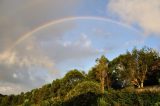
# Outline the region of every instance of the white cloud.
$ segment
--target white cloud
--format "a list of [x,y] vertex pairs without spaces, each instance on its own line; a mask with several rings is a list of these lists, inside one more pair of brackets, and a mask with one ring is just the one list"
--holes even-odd
[[[82,33],[73,40],[72,37],[74,36],[72,35],[67,37],[72,39],[69,40],[58,40],[58,42],[51,45],[47,45],[50,47],[48,48],[49,47],[44,47],[45,51],[49,51],[49,50],[51,51],[47,54],[50,55],[53,59],[54,61],[55,59],[55,63],[59,63],[70,60],[74,60],[76,61],[78,59],[85,59],[86,57],[93,56],[97,55],[99,52],[95,50],[96,49],[92,47],[92,43],[90,38],[86,34]],[[49,48],[53,48],[52,50]],[[54,42],[56,41],[51,41]]]
[[133,41],[129,41],[125,42],[125,46],[131,46],[129,47],[133,46],[136,46],[144,44],[144,40],[131,40]]
[[27,55],[23,56],[25,55],[20,55],[20,53],[13,51],[8,51],[6,52],[5,52],[1,54],[0,55],[0,62],[1,64],[10,65],[16,65],[20,67],[24,67],[24,66],[28,67],[35,66],[40,66],[50,68],[48,67],[53,67],[54,64],[52,60],[51,60],[46,56],[44,56],[37,54],[37,56],[35,55]]
[[67,47],[71,45],[72,43],[69,41],[65,41],[65,43],[64,41],[62,45],[65,47]]
[[14,91],[14,94],[19,94],[20,92],[18,91],[23,91],[21,90],[26,91],[27,91],[27,89],[22,87],[23,86],[21,86],[17,84],[7,83],[0,83],[0,92],[3,94],[12,94]]
[[13,78],[17,78],[18,77],[16,73],[14,73],[13,76]]
[[122,20],[130,24],[135,24],[142,28],[146,34],[155,34],[159,35],[160,33],[160,29],[159,31],[160,25],[160,1],[158,0],[110,0],[108,4],[108,10],[112,13],[117,16]]
[[91,46],[91,41],[87,36],[86,34],[82,33],[79,40],[75,42],[75,45],[79,47],[90,48]]
[[[21,43],[21,44],[16,46],[13,50],[7,51],[0,53],[0,73],[2,73],[0,76],[2,82],[9,83],[16,85],[18,84],[20,86],[19,93],[25,88],[28,90],[32,89],[36,87],[39,87],[44,84],[47,83],[60,76],[66,71],[70,69],[71,68],[64,70],[65,69],[62,70],[58,68],[64,66],[58,66],[61,64],[68,64],[68,66],[73,65],[73,67],[76,67],[75,63],[78,59],[78,61],[82,60],[82,61],[77,64],[79,65],[83,65],[83,59],[84,60],[89,57],[97,55],[99,52],[92,47],[92,43],[90,38],[85,34],[80,34],[80,36],[77,36],[75,40],[70,39],[69,41],[67,40],[61,40],[59,39],[63,39],[64,35],[60,34],[62,36],[54,36],[48,35],[49,37],[45,39],[44,39],[43,35],[35,36],[28,39]],[[0,91],[0,93],[4,93],[5,94],[4,92],[9,91],[9,93],[15,93],[11,86],[10,87],[8,83],[7,87],[5,86],[1,86]],[[71,59],[71,63],[64,63],[70,61]],[[72,35],[67,37],[73,37],[73,35]],[[45,32],[44,35],[46,35]],[[27,78],[28,80],[25,79]]]
[[[51,0],[37,0],[35,1],[31,0],[25,1],[27,0],[14,0],[16,1],[4,0],[0,5],[0,28],[1,26],[0,33],[0,74],[0,93],[8,94],[15,93],[20,93],[21,91],[25,91],[25,89],[32,89],[36,87],[39,87],[44,84],[49,82],[55,78],[59,77],[59,71],[55,65],[70,59],[78,60],[79,58],[83,58],[91,56],[96,54],[94,50],[90,47],[91,43],[87,38],[83,38],[79,41],[78,39],[76,42],[66,42],[62,45],[57,44],[56,40],[61,38],[65,32],[69,31],[75,27],[74,22],[65,23],[48,28],[38,32],[32,36],[36,36],[34,41],[30,37],[28,41],[26,40],[22,42],[13,49],[7,52],[6,49],[11,47],[16,41],[26,33],[52,20],[62,18],[69,16],[73,16],[76,10],[72,9],[78,6],[83,1],[79,0],[68,0],[67,4],[65,0],[57,0],[59,1]],[[4,84],[1,83],[8,83]]]
[[54,65],[54,61],[48,57],[48,56],[44,54],[43,50],[37,45],[37,42],[35,38],[33,37],[31,37],[31,38],[24,41],[19,45],[12,50],[7,50],[3,52],[0,53],[0,63],[1,65],[10,66],[15,66],[23,68],[26,67],[31,68],[29,67],[37,66],[49,69],[50,70]]
[[[16,94],[21,92],[22,91],[30,90],[36,87],[39,87],[46,83],[48,83],[54,79],[51,78],[55,78],[59,76],[59,73],[53,73],[55,72],[54,67],[54,61],[44,54],[42,50],[36,45],[36,41],[32,39],[31,39],[22,43],[15,48],[13,49],[15,50],[5,51],[0,53],[0,93],[5,94]],[[5,84],[5,85],[3,84],[4,82]]]

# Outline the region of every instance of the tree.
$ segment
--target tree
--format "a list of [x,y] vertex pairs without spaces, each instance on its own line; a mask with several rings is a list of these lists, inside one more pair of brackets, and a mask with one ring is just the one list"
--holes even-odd
[[76,85],[73,89],[69,91],[65,97],[65,100],[67,100],[71,98],[75,97],[79,95],[89,93],[90,92],[91,93],[100,94],[101,90],[100,92],[100,87],[98,83],[91,81],[84,81]]
[[145,81],[147,77],[146,77],[147,75],[150,71],[154,61],[158,59],[158,53],[154,50],[150,48],[145,47],[139,50],[136,48],[133,49],[132,52],[126,52],[126,54],[121,55],[113,60],[112,61],[111,63],[113,68],[112,67],[113,72],[112,73],[112,77],[116,78],[121,81],[130,83],[138,87],[139,88],[143,88],[144,82]]
[[109,80],[108,76],[109,78],[108,73],[108,62],[109,62],[107,58],[103,55],[102,54],[101,58],[97,59],[96,62],[97,62],[96,69],[96,76],[100,81],[101,89],[101,93],[104,94],[104,90],[105,78],[107,79],[107,87],[109,90]]
[[91,80],[92,81],[99,82],[99,78],[97,78],[96,73],[96,67],[92,67],[91,70],[90,69],[87,75],[87,79]]
[[71,85],[79,81],[82,81],[84,78],[85,77],[83,73],[82,73],[76,69],[70,71],[64,76],[63,80],[70,85]]
[[[111,75],[112,85],[117,85],[119,89],[120,88],[121,88],[127,85],[130,85],[130,83],[133,78],[132,75],[133,77],[132,73],[133,75],[133,68],[134,64],[133,63],[133,59],[131,53],[127,51],[126,54],[121,55],[111,61],[109,65],[110,65],[109,68],[110,66]],[[118,83],[118,85],[116,84],[114,83]]]
[[96,104],[98,96],[100,96],[101,92],[99,83],[91,81],[84,81],[76,85],[73,89],[69,91],[65,97],[65,104],[63,105],[68,106],[97,106],[97,104]]
[[5,96],[2,98],[1,105],[2,106],[9,106],[10,105],[9,100],[9,96]]
[[60,88],[58,92],[60,96],[63,96],[68,92],[75,86],[79,83],[83,81],[85,77],[81,72],[75,69],[70,71],[64,76],[64,77],[61,81],[61,83]]
[[135,72],[134,73],[134,78],[133,82],[138,84],[139,89],[140,88],[143,88],[144,82],[144,81],[146,78],[146,74],[147,74],[150,69],[151,71],[151,66],[154,61],[158,58],[158,53],[154,50],[150,48],[145,47],[139,50],[135,49],[137,48],[133,49],[132,54],[134,60],[133,60],[135,65],[134,68]]
[[55,81],[54,79],[51,85],[51,95],[50,93],[51,97],[57,97],[58,95],[58,90],[60,89],[61,85],[61,80],[60,79],[56,79]]
[[152,63],[151,68],[148,72],[147,75],[147,79],[145,84],[148,85],[158,85],[159,84],[160,76],[160,58],[157,59],[157,60]]

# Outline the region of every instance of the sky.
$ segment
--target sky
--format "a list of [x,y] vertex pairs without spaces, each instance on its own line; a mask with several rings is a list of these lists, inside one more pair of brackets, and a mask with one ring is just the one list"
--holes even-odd
[[43,0],[0,0],[0,94],[18,94],[22,92],[25,92],[51,82],[55,79],[63,77],[67,71],[74,69],[84,70],[86,73],[91,67],[95,65],[95,60],[102,55],[105,55],[110,61],[119,55],[124,53],[128,50],[131,51],[134,47],[141,48],[145,46],[153,48],[159,52],[160,50],[160,4],[159,0],[66,0]]

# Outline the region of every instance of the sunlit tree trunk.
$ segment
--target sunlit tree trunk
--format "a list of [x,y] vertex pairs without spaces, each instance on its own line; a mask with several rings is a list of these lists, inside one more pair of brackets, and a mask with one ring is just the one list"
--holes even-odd
[[104,94],[104,84],[106,73],[104,69],[101,74],[101,81],[100,79],[101,83],[100,81],[101,85],[101,93]]
[[[108,62],[107,64],[108,61],[106,57],[105,56],[101,56],[101,58],[96,60],[97,61],[96,70],[97,70],[96,77],[98,77],[100,82],[101,92],[103,95],[104,93],[104,88],[106,75],[108,77],[107,73],[108,69]],[[108,83],[108,81],[106,82]],[[108,86],[108,84],[106,85]]]
[[139,87],[143,88],[143,82],[141,82],[141,86]]
[[102,78],[101,81],[101,93],[104,94],[104,78]]
[[147,65],[145,65],[144,71],[142,73],[140,85],[141,88],[143,88],[144,84],[145,76],[146,78],[147,69]]

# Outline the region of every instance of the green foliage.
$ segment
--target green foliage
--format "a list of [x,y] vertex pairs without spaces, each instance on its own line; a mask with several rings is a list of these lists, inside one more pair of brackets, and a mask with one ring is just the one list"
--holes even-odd
[[51,98],[50,103],[51,101],[51,106],[62,106],[63,104],[63,99],[59,97],[53,97],[55,98]]
[[109,104],[114,106],[115,105],[119,104],[121,106],[132,106],[133,104],[137,106],[153,106],[155,103],[160,101],[160,93],[148,92],[140,92],[142,93],[134,92],[118,91],[112,91],[110,92],[106,95],[104,95],[105,100],[104,98],[104,100]]
[[76,70],[72,70],[67,73],[61,81],[60,88],[58,91],[58,95],[60,96],[64,96],[72,89],[79,83],[83,81],[85,78],[85,77],[82,73],[75,69]]
[[160,102],[158,102],[153,105],[155,106],[160,106]]
[[100,82],[101,92],[103,94],[104,94],[105,80],[106,78],[106,83],[108,90],[109,88],[109,83],[108,68],[108,63],[109,61],[103,54],[100,59],[99,57],[96,61],[98,63],[96,64],[95,69],[97,80],[98,78]]
[[57,79],[53,81],[51,85],[51,90],[50,88],[51,92],[50,93],[51,97],[57,97],[58,96],[58,92],[61,87],[61,80],[59,79]]
[[45,101],[41,101],[40,106],[50,106],[50,104],[48,100],[43,100]]
[[91,81],[85,81],[81,83],[80,83],[77,85],[68,93],[67,94],[65,97],[65,101],[64,105],[71,106],[97,106],[96,103],[97,105],[97,100],[98,96],[100,93],[100,87],[98,83]]
[[132,52],[128,52],[125,54],[123,54],[113,60],[110,64],[112,67],[112,80],[114,81],[116,79],[127,82],[129,86],[130,85],[132,84],[137,86],[138,87],[142,87],[143,89],[143,84],[146,79],[147,79],[147,74],[148,76],[151,72],[151,68],[153,64],[159,57],[158,53],[154,50],[150,48],[145,47],[139,50],[136,48],[133,49]]
[[108,105],[107,102],[103,99],[105,98],[98,98],[98,104],[97,102],[98,106],[107,106]]
[[30,99],[26,99],[23,104],[22,106],[30,106],[31,104],[29,100]]
[[[160,94],[159,89],[158,82],[160,78],[160,58],[157,52],[152,49],[148,48],[143,48],[139,50],[135,48],[132,52],[128,52],[125,54],[123,54],[109,62],[107,58],[103,56],[96,61],[97,63],[87,74],[83,72],[79,71],[75,69],[68,72],[63,78],[54,80],[51,84],[47,84],[39,88],[33,90],[29,92],[18,94],[20,95],[0,95],[0,106],[133,106],[131,105],[140,106],[160,106]],[[135,90],[134,86],[130,86],[132,81],[137,81],[138,84],[144,82],[147,80],[157,80],[157,85],[151,90],[145,90],[141,89]],[[113,84],[117,78],[119,82],[120,81],[125,81],[126,85],[124,89],[118,90],[109,89],[105,89],[102,96],[102,88],[109,87],[110,77]]]
[[4,96],[1,101],[1,106],[7,106],[10,104],[9,101],[10,103],[9,98],[8,96]]
[[98,78],[96,76],[96,68],[94,67],[90,70],[89,71],[87,77],[87,79],[93,81],[100,82]]
[[82,94],[74,97],[69,100],[65,101],[63,105],[66,106],[97,106],[97,98],[101,95],[96,95],[95,93],[87,92],[89,93]]
[[99,93],[100,95],[100,87],[98,83],[90,81],[85,81],[81,83],[80,83],[73,89],[68,93],[67,94],[65,97],[65,100],[68,100],[74,97],[84,94],[89,93],[93,93],[98,95]]

